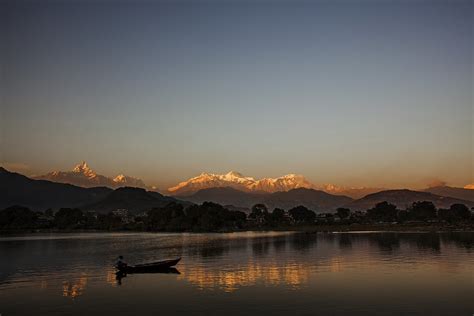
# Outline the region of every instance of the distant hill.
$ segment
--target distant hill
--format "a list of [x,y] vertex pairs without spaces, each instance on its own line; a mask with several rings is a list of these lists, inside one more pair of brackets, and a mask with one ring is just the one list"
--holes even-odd
[[[100,213],[106,213],[118,209],[126,209],[135,213],[151,209],[157,207],[163,207],[171,202],[184,203],[180,201],[171,197],[164,196],[159,193],[150,191],[140,188],[125,187],[123,188],[119,188],[109,193],[106,197],[99,201],[85,206],[82,208],[85,210],[93,210]],[[185,203],[183,204],[188,205],[191,203]]]
[[375,188],[365,187],[357,188],[345,187],[341,187],[330,185],[325,185],[320,188],[316,188],[325,192],[335,195],[341,195],[350,197],[353,199],[359,199],[369,194],[370,194],[386,190],[387,189],[381,188]]
[[43,180],[34,180],[20,174],[10,172],[0,166],[0,209],[15,205],[20,205],[28,207],[34,210],[44,210],[48,208],[56,209],[70,207],[78,207],[84,210],[94,210],[98,212],[106,212],[118,209],[126,209],[137,212],[155,207],[161,207],[171,202],[175,202],[187,205],[192,203],[180,201],[171,197],[164,196],[159,193],[139,188],[125,187],[114,190],[106,187],[85,188],[63,183],[59,183]]
[[0,168],[0,208],[5,208],[14,205],[20,205],[28,207],[34,210],[43,210],[49,208],[72,207],[76,207],[98,201],[113,190],[105,187],[84,188],[68,184],[58,183],[42,180],[34,180],[20,174],[11,172],[1,167]]
[[401,208],[409,206],[416,201],[431,201],[439,208],[446,208],[455,203],[461,203],[470,207],[474,206],[474,190],[448,187],[439,187],[427,189],[431,192],[404,190],[387,190],[371,194],[356,200],[346,196],[332,194],[319,190],[308,188],[299,188],[271,193],[267,193],[260,191],[245,192],[231,187],[219,187],[202,189],[193,194],[178,199],[140,188],[130,187],[119,188],[115,190],[104,187],[85,188],[63,183],[59,183],[43,180],[34,180],[17,173],[10,172],[0,166],[0,209],[15,205],[23,205],[34,210],[55,209],[63,207],[79,207],[85,210],[94,210],[100,212],[106,212],[117,209],[127,209],[134,212],[138,212],[155,207],[161,207],[171,202],[175,202],[187,205],[209,201],[236,208],[247,209],[258,203],[264,203],[271,210],[276,207],[287,210],[298,205],[302,205],[317,212],[331,212],[342,206],[348,207],[354,210],[367,210],[379,202],[386,201],[394,204]]
[[302,188],[281,192],[276,192],[269,195],[262,202],[270,209],[277,207],[287,210],[298,205],[302,205],[316,212],[328,212],[335,211],[337,208],[349,203],[353,200],[350,197],[338,195],[334,195],[318,190]]
[[180,197],[181,199],[199,204],[208,201],[214,202],[223,205],[232,205],[238,207],[243,207],[247,208],[252,206],[257,203],[263,201],[264,197],[270,194],[260,193],[245,192],[229,187],[217,187],[215,188],[209,188],[200,190],[192,195]]
[[474,203],[474,190],[472,189],[461,188],[445,186],[436,186],[438,187],[433,187],[423,190],[423,191],[432,193],[438,195],[460,199],[464,200],[473,201]]
[[180,198],[185,200],[200,203],[207,201],[218,203],[222,205],[230,205],[237,207],[249,208],[258,203],[263,203],[271,210],[276,207],[285,209],[289,209],[299,205],[303,205],[315,211],[333,211],[338,207],[348,203],[353,200],[347,196],[334,195],[318,190],[303,188],[293,189],[288,191],[284,191],[272,193],[261,193],[245,192],[229,187],[215,188],[203,189],[190,196]]
[[400,208],[404,209],[409,206],[414,202],[419,201],[431,201],[438,208],[449,208],[452,204],[461,203],[470,207],[474,206],[474,202],[448,197],[437,195],[427,192],[413,191],[405,189],[400,190],[387,190],[368,195],[360,199],[352,201],[346,205],[349,208],[354,211],[359,210],[366,210],[373,207],[376,204],[380,202],[386,201],[395,205]]

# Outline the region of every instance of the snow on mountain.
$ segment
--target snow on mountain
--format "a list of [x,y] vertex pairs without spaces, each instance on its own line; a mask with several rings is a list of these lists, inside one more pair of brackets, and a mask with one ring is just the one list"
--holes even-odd
[[35,177],[35,179],[49,180],[54,182],[67,183],[83,187],[91,187],[104,186],[114,188],[127,186],[145,188],[146,186],[142,180],[121,174],[113,178],[111,178],[98,174],[90,168],[86,162],[84,161],[77,165],[70,171],[54,171],[44,175]]
[[97,174],[91,169],[89,167],[85,161],[82,161],[82,162],[74,167],[72,171],[73,172],[77,174],[81,174],[89,178],[93,178],[97,177]]
[[464,189],[473,189],[474,191],[474,182],[473,184],[469,184],[465,186],[464,185]]
[[146,186],[144,182],[140,179],[129,176],[128,176],[121,174],[117,176],[112,180],[119,186],[125,186],[136,187],[145,188]]
[[181,195],[194,193],[202,189],[221,187],[231,187],[243,191],[250,192],[259,191],[268,192],[287,191],[296,188],[310,188],[314,186],[302,176],[293,174],[286,175],[278,178],[265,178],[258,180],[252,177],[246,177],[239,173],[234,171],[232,171],[224,174],[203,173],[186,181],[182,182],[175,186],[168,189],[168,192],[174,195]]
[[355,198],[359,198],[368,194],[384,190],[377,188],[355,188],[338,186],[331,184],[315,185],[308,181],[304,176],[296,174],[290,174],[276,178],[265,178],[258,180],[252,177],[247,177],[235,171],[231,171],[225,174],[203,173],[186,181],[181,182],[175,186],[168,189],[168,193],[174,195],[189,195],[203,189],[225,187],[229,187],[246,192],[265,192],[270,193],[300,188],[308,188],[320,190],[336,195],[346,195]]
[[252,191],[276,192],[281,191],[287,191],[292,189],[301,188],[314,188],[314,185],[312,184],[301,175],[289,174],[284,176],[276,178],[266,178],[256,181],[248,188]]
[[231,172],[222,175],[209,173],[203,173],[186,181],[182,182],[175,186],[168,189],[169,192],[174,195],[190,194],[198,191],[202,189],[217,187],[230,187],[246,191],[250,190],[250,186],[256,182],[256,180],[252,178],[243,176],[239,173],[231,171]]

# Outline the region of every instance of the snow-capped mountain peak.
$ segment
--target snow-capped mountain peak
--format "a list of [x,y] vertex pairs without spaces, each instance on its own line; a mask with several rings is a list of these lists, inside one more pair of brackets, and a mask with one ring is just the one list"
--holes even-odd
[[332,184],[315,185],[306,179],[303,175],[291,173],[277,178],[267,178],[257,179],[245,176],[238,172],[233,171],[224,174],[202,173],[178,184],[168,189],[168,193],[172,195],[190,195],[202,189],[221,187],[230,187],[247,192],[266,192],[270,193],[280,191],[288,191],[292,189],[303,188],[314,189],[324,191],[331,194],[340,195],[346,195],[355,198],[359,198],[367,194],[377,192],[383,190],[376,188],[366,188],[362,187],[358,188],[339,186]]
[[146,187],[145,183],[140,179],[129,176],[123,175],[124,174],[120,174],[113,179],[112,179],[117,185],[122,186],[141,187],[143,188]]
[[233,177],[239,178],[243,178],[243,175],[241,173],[233,171],[231,171],[229,172],[224,176],[232,178]]
[[56,182],[67,183],[83,187],[88,187],[105,186],[114,188],[126,186],[146,188],[145,183],[140,179],[120,174],[113,178],[98,174],[93,171],[85,161],[83,161],[77,165],[70,171],[54,171],[44,175],[36,177],[36,179],[41,179]]
[[122,174],[120,174],[116,176],[113,180],[113,181],[117,183],[121,183],[126,182],[127,178],[128,177]]
[[302,187],[311,188],[313,185],[302,176],[294,174],[290,174],[277,178],[265,178],[258,180],[252,177],[247,177],[238,172],[231,171],[225,174],[221,174],[203,173],[186,181],[182,182],[175,186],[168,189],[169,193],[176,195],[189,194],[197,191],[201,189],[216,187],[231,187],[245,191],[262,191],[266,192],[287,191],[291,189]]
[[81,163],[77,165],[73,168],[72,172],[79,173],[80,173],[90,178],[97,176],[95,172],[91,169],[85,161],[82,161]]

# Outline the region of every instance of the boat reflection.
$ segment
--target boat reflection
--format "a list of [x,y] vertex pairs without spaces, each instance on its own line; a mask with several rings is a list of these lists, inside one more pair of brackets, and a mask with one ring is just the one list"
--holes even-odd
[[126,278],[128,275],[139,274],[180,274],[179,270],[175,268],[161,268],[159,269],[151,270],[140,272],[128,272],[128,273],[120,271],[116,272],[115,275],[116,285],[122,285],[122,279]]

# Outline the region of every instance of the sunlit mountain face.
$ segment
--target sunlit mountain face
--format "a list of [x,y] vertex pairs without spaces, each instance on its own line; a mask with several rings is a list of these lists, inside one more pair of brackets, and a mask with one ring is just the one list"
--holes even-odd
[[[193,177],[181,182],[162,193],[175,196],[190,196],[203,189],[222,188],[230,188],[249,193],[267,193],[284,192],[301,188],[318,190],[335,195],[347,196],[355,199],[359,199],[371,194],[386,190],[385,188],[369,187],[350,187],[342,185],[328,184],[314,184],[302,175],[298,174],[289,174],[275,178],[268,178],[256,179],[255,177],[247,176],[235,171],[231,171],[224,174],[208,173],[204,172],[197,176]],[[128,187],[144,188],[148,190],[157,191],[156,187],[146,185],[143,180],[135,177],[122,174],[112,177],[105,176],[97,172],[90,167],[87,162],[83,161],[68,171],[55,171],[33,178],[40,180],[47,180],[60,183],[65,183],[87,188],[103,186],[111,188]],[[474,191],[474,184],[468,184],[463,188],[457,188],[445,186],[441,186],[433,188],[424,189],[424,191],[433,193],[438,195],[473,201],[472,194]]]
[[55,182],[66,183],[84,187],[93,187],[102,186],[114,188],[129,186],[133,187],[146,188],[145,183],[140,179],[125,175],[120,174],[112,178],[99,174],[92,170],[86,162],[83,161],[77,165],[70,171],[54,171],[44,175],[35,177],[35,179],[47,180]]
[[381,191],[383,188],[354,188],[334,185],[330,184],[316,185],[307,180],[303,175],[294,174],[290,174],[275,178],[270,178],[256,179],[252,177],[243,176],[242,174],[234,171],[224,174],[203,173],[198,176],[191,178],[176,185],[168,189],[168,193],[172,195],[189,195],[203,189],[222,187],[228,187],[247,192],[251,192],[272,193],[282,191],[288,191],[293,189],[304,188],[321,190],[336,195],[346,195],[355,198],[359,198],[368,194]]
[[[309,181],[305,176],[298,174],[288,174],[280,177],[256,179],[255,177],[246,176],[234,170],[224,174],[204,173],[181,182],[161,192],[163,194],[181,197],[188,197],[202,190],[218,188],[230,188],[247,193],[259,194],[266,193],[284,192],[296,189],[312,189],[322,191],[334,195],[346,196],[355,199],[360,199],[370,194],[381,192],[387,190],[386,188],[370,187],[353,187],[331,184],[316,184]],[[37,180],[47,180],[60,183],[66,183],[86,188],[97,187],[107,187],[111,188],[128,187],[143,188],[152,191],[158,191],[157,187],[146,185],[143,180],[132,176],[122,174],[112,177],[100,174],[91,168],[87,162],[83,161],[68,171],[54,171],[43,175],[32,177]],[[474,184],[468,184],[463,187],[450,187],[446,185],[431,187],[421,190],[438,195],[470,201],[474,201]]]

